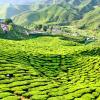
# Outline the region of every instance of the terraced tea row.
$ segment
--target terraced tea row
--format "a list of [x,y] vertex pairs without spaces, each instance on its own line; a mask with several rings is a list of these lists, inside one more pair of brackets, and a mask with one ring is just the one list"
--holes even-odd
[[28,40],[17,41],[7,40],[0,40],[0,99],[3,100],[24,100],[22,99],[31,100],[100,100],[100,55],[99,50],[100,52],[100,47],[94,46],[92,44],[86,45],[78,43],[79,45],[74,46],[70,45],[67,44],[72,42],[72,44],[77,42],[78,41],[74,42],[69,40],[61,40],[60,37],[52,37],[47,36],[43,37],[36,37],[32,39]]
[[[98,57],[81,57],[75,59],[74,57],[72,61],[72,59],[73,58],[62,55],[64,56],[57,55],[59,56],[52,56],[48,57],[42,55],[38,56],[34,56],[31,60],[32,63],[31,64],[32,66],[27,65],[22,65],[18,63],[15,63],[9,64],[9,62],[2,60],[0,60],[0,98],[4,100],[11,98],[14,98],[11,100],[18,100],[22,96],[29,99],[34,100],[59,100],[71,100],[73,99],[78,100],[76,99],[83,100],[94,100],[98,98],[100,94],[100,58]],[[9,73],[14,75],[10,78],[6,75],[9,74]],[[52,77],[50,76],[51,74],[52,76]]]

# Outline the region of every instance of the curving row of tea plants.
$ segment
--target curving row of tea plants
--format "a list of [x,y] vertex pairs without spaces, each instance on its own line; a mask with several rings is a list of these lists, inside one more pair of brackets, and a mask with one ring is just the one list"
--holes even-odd
[[[92,45],[96,43],[97,42],[95,42],[85,45],[83,40],[82,39],[82,38],[65,37],[59,36],[36,36],[31,39],[27,40],[21,40],[17,41],[11,40],[0,39],[0,100],[100,100],[100,46]],[[9,77],[8,78],[8,74],[10,74],[13,76]]]

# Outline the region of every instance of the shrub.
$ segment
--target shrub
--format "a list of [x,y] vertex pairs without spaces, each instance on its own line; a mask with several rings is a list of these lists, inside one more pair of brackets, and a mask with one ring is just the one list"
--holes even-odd
[[96,98],[91,94],[87,93],[89,94],[85,94],[80,98],[83,100],[91,100]]
[[4,100],[20,100],[20,98],[16,96],[8,96],[8,97],[1,99]]
[[100,100],[100,96],[96,99],[99,100]]
[[47,100],[48,95],[35,95],[31,97],[31,100]]
[[0,99],[1,99],[8,96],[13,95],[11,93],[7,92],[2,92],[4,93],[0,93]]

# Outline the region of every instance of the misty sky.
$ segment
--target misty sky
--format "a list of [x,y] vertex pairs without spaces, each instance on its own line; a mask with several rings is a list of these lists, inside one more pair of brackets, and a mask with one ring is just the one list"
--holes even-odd
[[0,0],[0,4],[10,3],[21,4],[25,4],[30,3],[35,1],[37,0]]

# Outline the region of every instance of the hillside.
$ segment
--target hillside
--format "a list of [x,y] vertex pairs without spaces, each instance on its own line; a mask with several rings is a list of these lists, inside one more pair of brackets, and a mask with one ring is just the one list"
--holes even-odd
[[[68,23],[73,21],[74,20],[78,20],[83,18],[84,21],[86,19],[85,16],[89,17],[89,11],[91,14],[92,10],[94,14],[95,12],[96,14],[97,10],[95,10],[95,7],[100,5],[100,1],[98,0],[69,0],[65,1],[67,0],[43,0],[45,1],[39,0],[37,3],[37,0],[34,4],[24,5],[20,5],[8,4],[0,5],[0,7],[2,10],[0,12],[0,17],[3,18],[11,17],[15,20],[14,21],[16,24],[24,26],[24,25],[29,26],[34,26],[34,24],[38,24],[43,23],[41,24],[48,23],[55,23],[60,24],[58,23],[68,24]],[[95,23],[95,25],[99,23],[97,23],[96,24],[97,20]]]
[[[26,32],[30,31],[29,30],[20,26],[14,25],[12,29],[10,30],[9,31],[6,35],[1,28],[0,26],[0,39],[14,40],[21,40],[29,38],[29,37]],[[9,27],[9,26],[8,25],[8,27]]]
[[[1,11],[0,14],[0,18],[4,18],[9,17],[13,18],[13,22],[9,19],[6,20],[5,23],[2,23],[0,28],[0,100],[100,100],[100,8],[99,3],[100,5],[100,0],[36,0],[35,4],[25,5],[17,5],[9,4],[0,6]],[[7,31],[7,25],[9,30],[8,32],[4,32],[5,27]],[[1,29],[2,25],[4,29]],[[8,25],[7,21],[9,22]]]
[[78,10],[79,10],[80,15],[81,13],[81,18],[84,14],[85,13],[86,13],[93,9],[94,7],[95,6],[100,5],[100,1],[98,0],[42,0],[44,1],[40,0],[38,2],[38,4],[42,4],[40,3],[44,4],[42,3],[51,5],[54,4],[58,4],[69,5],[77,9]]
[[65,6],[59,5],[51,5],[53,6],[45,7],[44,9],[33,12],[31,11],[32,12],[27,12],[14,17],[14,21],[16,24],[25,25],[38,24],[42,23],[40,24],[47,23],[55,23],[53,22],[58,23],[67,23],[75,19],[76,14],[77,16],[77,11],[72,8],[69,6],[63,7]]
[[78,23],[78,27],[82,26],[81,27],[83,26],[84,28],[93,29],[98,29],[96,30],[100,29],[100,7],[96,7],[95,9],[89,12],[84,15],[83,19],[79,20]]
[[2,4],[4,5],[0,5],[0,10],[1,8],[0,14],[0,18],[10,18],[14,16],[24,12],[27,11],[37,9],[33,6],[35,5],[24,5],[10,4]]
[[[42,5],[40,6],[41,10],[36,10],[35,12],[33,11],[28,11],[24,13],[20,14],[19,15],[14,17],[14,22],[18,24],[19,25],[25,26],[24,25],[31,27],[29,26],[34,26],[34,24],[38,24],[53,23],[60,24],[58,23],[67,24],[74,21],[74,20],[78,20],[80,19],[84,21],[86,20],[84,19],[91,17],[89,16],[93,16],[89,14],[91,13],[96,14],[99,16],[99,9],[100,1],[98,0],[72,0],[68,1],[64,0],[63,1],[59,0],[60,1],[56,0],[54,3],[52,0],[51,1],[45,0],[43,2],[40,0],[37,5]],[[97,27],[99,23],[100,22],[96,21],[100,19],[98,18],[93,20],[95,21],[94,27]],[[45,6],[43,7],[44,4],[48,4],[48,6]],[[96,10],[95,8],[98,6],[98,7]],[[81,20],[80,23],[82,22]],[[91,23],[93,22],[92,20]],[[89,23],[88,25],[90,25]],[[98,11],[98,14],[97,13]]]

